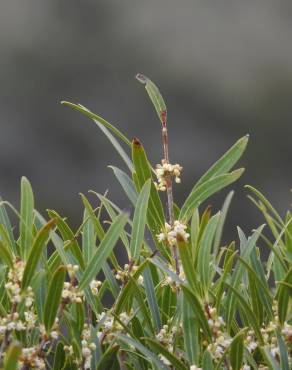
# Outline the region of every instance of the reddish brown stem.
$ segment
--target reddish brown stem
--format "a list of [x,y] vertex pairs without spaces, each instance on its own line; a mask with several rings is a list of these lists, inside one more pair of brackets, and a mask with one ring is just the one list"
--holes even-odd
[[[167,199],[167,203],[169,222],[169,223],[172,227],[174,223],[174,210],[173,199],[172,182],[172,178],[170,175],[166,182]],[[162,118],[162,139],[163,147],[164,161],[169,164],[169,147],[168,134],[166,120],[166,112],[162,112],[161,116]],[[173,256],[175,263],[176,274],[179,275],[180,271],[178,259],[177,247],[175,245],[173,248]]]

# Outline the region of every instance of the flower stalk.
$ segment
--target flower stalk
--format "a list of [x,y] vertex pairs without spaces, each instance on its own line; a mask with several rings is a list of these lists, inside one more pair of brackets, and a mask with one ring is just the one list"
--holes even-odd
[[[165,110],[161,112],[162,132],[162,140],[163,148],[164,162],[169,165],[169,145],[167,125],[167,111]],[[165,186],[166,184],[167,200],[167,204],[169,223],[172,228],[174,224],[174,206],[173,199],[172,180],[172,176],[170,175],[166,177],[166,181]],[[173,257],[174,258],[176,274],[178,275],[180,274],[180,270],[178,256],[177,247],[175,244],[172,249]]]

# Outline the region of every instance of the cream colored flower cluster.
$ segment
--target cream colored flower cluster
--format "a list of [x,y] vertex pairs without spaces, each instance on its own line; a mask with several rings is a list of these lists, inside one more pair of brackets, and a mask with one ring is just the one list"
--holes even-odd
[[155,183],[157,190],[161,191],[165,191],[167,187],[169,181],[171,181],[173,177],[174,178],[176,183],[180,183],[181,181],[180,177],[182,169],[184,169],[178,164],[171,164],[164,160],[163,161],[162,159],[161,164],[157,164],[156,167],[155,171],[157,178],[158,183]]
[[21,366],[26,366],[31,369],[46,369],[46,367],[45,362],[43,358],[39,356],[39,348],[35,346],[35,347],[22,348],[22,352],[20,357],[20,361],[19,361]]
[[96,296],[98,295],[99,289],[102,284],[102,282],[98,280],[92,280],[90,283],[90,288],[93,295]]
[[81,346],[82,344],[82,356],[84,359],[84,369],[90,369],[91,367],[92,352],[96,350],[96,345],[91,339],[91,335],[89,326],[86,324],[85,324],[83,329],[81,337],[82,337]]
[[[125,264],[123,270],[117,270],[116,275],[115,274],[116,279],[122,282],[123,283],[127,282],[129,280],[129,276],[136,272],[138,270],[138,266],[134,265],[130,267],[130,265],[129,264]],[[142,275],[140,275],[137,281],[139,285],[143,285],[144,280]]]
[[207,306],[205,310],[205,314],[208,320],[208,323],[212,333],[213,342],[209,344],[207,348],[210,352],[215,361],[219,361],[222,357],[225,351],[231,344],[232,340],[226,332],[225,323],[222,317],[217,315],[217,311],[215,307]]
[[[109,340],[113,339],[113,335],[120,332],[124,329],[122,325],[112,316],[110,312],[103,312],[100,314],[98,314],[96,320],[97,320],[97,324],[101,324],[100,327],[100,332],[99,330],[98,335],[99,339],[104,333],[106,336]],[[131,310],[129,314],[125,312],[123,312],[119,315],[119,319],[126,327],[132,318],[133,314],[133,310]]]
[[23,274],[25,266],[24,262],[21,260],[15,260],[13,267],[9,269],[8,276],[8,281],[5,285],[10,297],[10,301],[13,303],[17,303],[21,302],[22,298],[21,293],[21,284],[23,276]]
[[[160,331],[156,336],[156,338],[171,354],[173,351],[173,345],[175,336],[178,330],[177,326],[173,326],[171,327],[168,325],[163,325],[162,329]],[[160,353],[159,357],[164,364],[168,366],[171,365],[171,364],[166,357],[161,354]]]
[[0,338],[3,337],[6,332],[6,331],[10,331],[14,330],[19,331],[26,330],[26,325],[24,321],[23,321],[19,318],[19,314],[16,312],[14,313],[8,314],[7,316],[3,317],[0,318]]
[[68,264],[66,266],[68,274],[69,274],[70,278],[74,278],[75,277],[76,273],[79,269],[79,266],[78,265]]
[[177,219],[175,222],[174,220],[174,225],[172,226],[166,222],[164,227],[165,228],[161,229],[161,233],[157,235],[157,238],[159,242],[166,242],[169,246],[173,246],[177,244],[177,240],[178,236],[184,240],[186,242],[188,239],[190,235],[186,232],[187,226],[179,221]]
[[[33,307],[34,300],[34,296],[31,286],[27,287],[22,293],[21,286],[25,265],[23,261],[15,259],[14,264],[9,270],[8,275],[8,280],[5,286],[7,290],[10,301],[12,304],[12,311],[5,316],[0,319],[0,335],[3,335],[6,331],[10,331],[14,330],[19,331],[33,329],[35,325],[37,319]],[[19,313],[15,312],[17,303],[24,302],[24,307],[25,309],[20,318]]]
[[64,286],[62,292],[62,299],[67,303],[73,303],[71,302],[78,303],[82,303],[83,301],[84,296],[84,292],[79,290],[78,287],[71,282],[64,282]]

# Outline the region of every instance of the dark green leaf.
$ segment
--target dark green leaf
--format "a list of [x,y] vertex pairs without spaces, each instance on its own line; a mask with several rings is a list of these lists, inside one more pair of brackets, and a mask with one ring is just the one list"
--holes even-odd
[[22,290],[28,287],[33,277],[41,257],[43,249],[47,242],[51,229],[56,225],[56,220],[52,219],[39,230],[34,240],[28,256],[23,275],[22,284]]
[[66,271],[67,271],[65,266],[60,266],[55,272],[50,282],[49,287],[44,306],[44,315],[43,319],[47,333],[50,331],[54,324],[55,320],[61,300],[63,287],[66,275]]
[[193,189],[182,206],[180,214],[180,220],[188,221],[191,216],[194,209],[196,208],[204,201],[209,197],[220,190],[234,182],[242,175],[244,169],[239,169],[227,174],[222,174],[211,178]]

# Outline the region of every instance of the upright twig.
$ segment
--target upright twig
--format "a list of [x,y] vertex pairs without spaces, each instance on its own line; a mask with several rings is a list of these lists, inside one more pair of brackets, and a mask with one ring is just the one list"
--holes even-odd
[[[169,160],[169,144],[167,126],[167,114],[166,110],[161,113],[162,131],[162,138],[163,148],[164,160],[166,163],[170,163]],[[166,179],[167,202],[168,214],[169,219],[169,223],[172,227],[174,224],[174,211],[173,198],[172,181],[172,177],[170,174]],[[180,273],[179,263],[178,258],[177,247],[175,244],[173,247],[173,256],[175,263],[176,274],[179,275]]]

